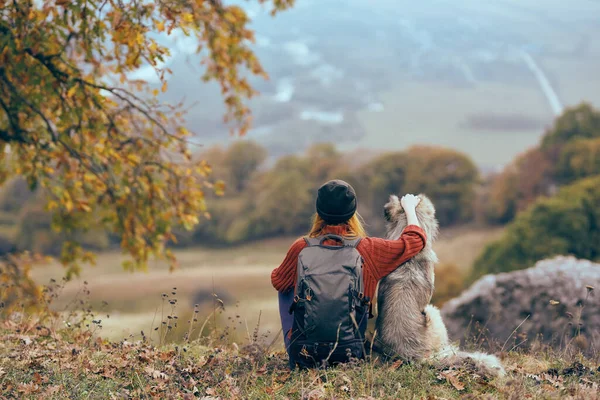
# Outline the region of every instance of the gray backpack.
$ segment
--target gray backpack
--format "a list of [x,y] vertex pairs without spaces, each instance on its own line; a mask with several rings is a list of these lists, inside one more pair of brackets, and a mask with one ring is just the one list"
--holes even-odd
[[[328,234],[317,238],[305,238],[307,245],[300,253],[298,259],[294,301],[289,311],[294,314],[289,354],[293,365],[304,367],[317,367],[364,358],[364,336],[368,315],[369,299],[364,296],[363,267],[363,260],[356,248],[361,239],[349,240],[337,235]],[[326,239],[336,239],[341,244],[333,246],[323,244]]]

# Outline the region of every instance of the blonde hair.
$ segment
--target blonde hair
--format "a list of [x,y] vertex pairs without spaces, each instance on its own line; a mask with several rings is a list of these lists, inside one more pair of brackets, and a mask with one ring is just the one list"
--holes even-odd
[[[361,216],[356,212],[349,220],[341,224],[346,227],[346,232],[343,236],[350,238],[362,238],[367,236],[366,232],[364,228],[364,223]],[[308,236],[312,238],[317,237],[322,235],[325,227],[329,225],[316,213],[313,217],[313,221],[312,226],[308,234]]]

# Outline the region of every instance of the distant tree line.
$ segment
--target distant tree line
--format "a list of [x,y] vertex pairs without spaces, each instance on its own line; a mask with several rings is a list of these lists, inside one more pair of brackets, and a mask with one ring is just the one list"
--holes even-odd
[[570,184],[580,179],[600,174],[600,112],[586,102],[565,111],[544,134],[539,145],[524,152],[500,173],[488,178],[487,189],[480,194],[484,197],[479,203],[483,205],[482,214],[486,222],[504,224],[514,219],[518,212],[525,210],[538,198],[555,194],[559,186]]
[[483,205],[483,213],[488,222],[509,223],[503,237],[488,246],[475,262],[471,277],[471,281],[484,274],[509,271],[531,267],[537,261],[557,255],[570,255],[589,260],[600,260],[600,112],[586,103],[566,110],[545,133],[539,145],[520,156],[501,173],[489,180],[478,202]]
[[[316,190],[326,180],[336,178],[347,180],[356,188],[360,213],[366,221],[369,234],[383,235],[382,207],[392,193],[425,193],[433,199],[441,225],[445,227],[476,222],[482,224],[508,224],[505,237],[490,245],[475,263],[472,278],[488,272],[498,272],[527,267],[539,259],[556,254],[573,254],[583,258],[599,259],[600,221],[598,216],[600,176],[600,113],[587,103],[565,111],[545,133],[539,145],[520,155],[500,173],[482,177],[471,159],[458,151],[436,146],[416,146],[403,151],[379,153],[357,163],[353,154],[341,152],[331,143],[316,143],[303,153],[269,160],[267,150],[251,140],[239,140],[227,147],[215,146],[196,156],[206,161],[212,170],[213,179],[226,181],[225,194],[205,193],[206,207],[210,216],[190,231],[181,227],[175,230],[176,241],[172,246],[225,246],[272,237],[303,234],[308,230],[313,213]],[[42,189],[31,190],[25,180],[13,179],[0,190],[0,251],[30,250],[56,255],[68,237],[53,230],[52,214],[45,209],[46,199]],[[97,251],[119,246],[121,237],[101,229],[74,232],[86,247]]]
[[278,236],[304,234],[309,228],[311,218],[315,210],[315,197],[318,187],[327,180],[335,178],[343,179],[351,183],[357,191],[359,212],[367,222],[370,234],[383,234],[383,206],[391,193],[420,192],[428,193],[437,203],[439,220],[445,226],[468,222],[473,219],[474,194],[479,181],[478,170],[469,157],[453,150],[436,147],[414,147],[405,151],[385,153],[359,164],[353,163],[353,158],[347,154],[339,151],[331,143],[317,143],[310,147],[302,154],[285,156],[277,160],[269,167],[265,167],[266,151],[256,144],[248,141],[240,141],[227,148],[213,148],[203,155],[214,167],[215,174],[229,183],[225,196],[208,202],[212,219],[201,224],[191,233],[179,235],[179,245],[200,244],[227,245],[246,241]]
[[[209,220],[205,219],[190,232],[182,228],[175,230],[176,242],[173,246],[187,246],[200,245],[223,246],[282,235],[297,235],[307,232],[314,209],[315,195],[318,187],[328,179],[339,178],[349,181],[358,191],[359,211],[366,220],[371,234],[383,234],[382,207],[391,193],[420,192],[427,193],[436,203],[440,222],[445,226],[466,223],[473,219],[475,193],[480,182],[477,168],[467,156],[459,152],[439,147],[414,147],[404,151],[384,153],[359,164],[354,163],[354,156],[339,151],[330,143],[316,143],[301,154],[281,157],[271,165],[267,165],[267,151],[253,141],[240,140],[227,147],[214,146],[198,156],[211,165],[213,178],[226,181],[225,195],[205,193]],[[17,179],[10,182],[0,191],[0,242],[5,251],[12,249],[57,254],[67,237],[53,230],[52,214],[44,209],[45,197],[42,190],[30,191],[26,182]],[[102,229],[76,233],[84,246],[96,250],[103,250],[118,245],[120,238]]]

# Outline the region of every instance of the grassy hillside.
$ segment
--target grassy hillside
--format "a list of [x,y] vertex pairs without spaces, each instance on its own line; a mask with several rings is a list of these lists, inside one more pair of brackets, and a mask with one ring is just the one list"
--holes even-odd
[[371,399],[377,398],[404,399],[498,398],[503,399],[540,398],[597,399],[600,376],[597,360],[584,359],[570,354],[539,351],[534,354],[506,353],[500,354],[508,372],[508,377],[491,380],[475,375],[468,366],[452,370],[437,369],[427,365],[394,363],[385,365],[376,359],[324,371],[290,372],[286,369],[286,355],[262,345],[253,336],[244,344],[219,345],[209,342],[190,342],[179,345],[157,346],[146,340],[113,342],[95,338],[92,328],[65,327],[58,319],[37,320],[30,318],[22,321],[5,321],[0,328],[0,398],[45,399],[167,398],[174,399],[271,399],[313,399],[336,398]]

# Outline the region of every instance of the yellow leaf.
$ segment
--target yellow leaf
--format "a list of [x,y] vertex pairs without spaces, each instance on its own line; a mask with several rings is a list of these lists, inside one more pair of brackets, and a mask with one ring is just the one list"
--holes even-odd
[[128,154],[127,157],[128,160],[136,164],[140,162],[140,157],[138,155],[134,154]]
[[144,42],[144,36],[140,33],[138,32],[136,36],[136,42],[138,45],[142,45]]
[[163,93],[166,92],[168,86],[166,81],[164,81],[162,85],[161,90]]
[[216,196],[220,196],[224,195],[225,187],[225,183],[222,181],[217,181],[214,186],[215,192]]
[[152,93],[154,96],[158,96],[159,92],[159,91],[158,89],[154,89],[152,92]]
[[73,96],[75,93],[77,89],[77,87],[75,86],[71,87],[67,92],[67,97],[69,98],[73,97]]
[[182,20],[187,23],[192,23],[194,20],[193,15],[189,13],[183,13],[182,16]]
[[224,13],[224,18],[227,22],[232,23],[232,24],[236,22],[236,16],[232,13],[228,11]]
[[156,23],[156,28],[158,31],[159,32],[163,32],[165,28],[164,26],[164,22],[160,21]]
[[73,204],[70,198],[66,198],[64,202],[64,205],[68,212],[72,211],[73,208]]

